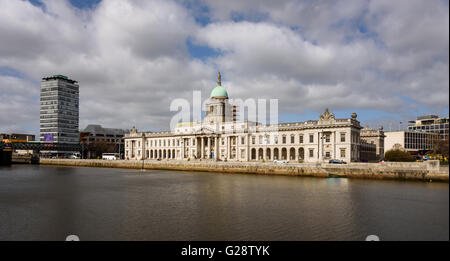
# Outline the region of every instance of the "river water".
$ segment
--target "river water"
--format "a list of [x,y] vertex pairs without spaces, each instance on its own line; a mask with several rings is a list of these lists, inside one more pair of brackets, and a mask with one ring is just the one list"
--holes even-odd
[[298,177],[208,173],[175,171],[72,167],[33,165],[14,165],[10,167],[0,167],[0,240],[65,240],[67,235],[76,235],[82,240],[364,240],[369,235],[376,235],[382,240],[449,240],[449,183],[363,180],[336,178],[329,179]]

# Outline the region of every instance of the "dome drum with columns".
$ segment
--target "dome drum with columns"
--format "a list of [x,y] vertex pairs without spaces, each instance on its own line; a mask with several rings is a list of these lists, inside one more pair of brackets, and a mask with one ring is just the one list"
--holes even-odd
[[237,121],[233,116],[233,105],[228,102],[228,93],[221,83],[221,76],[219,72],[217,85],[211,92],[209,102],[206,107],[206,115],[201,123],[180,123],[173,131],[159,132],[135,132],[125,135],[125,158],[131,160],[147,159],[152,160],[160,159],[165,160],[188,160],[243,161],[261,161],[286,160],[290,162],[327,162],[331,159],[339,159],[349,162],[360,160],[360,133],[361,127],[355,113],[345,119],[338,119],[326,109],[317,120],[311,120],[304,122],[296,122],[265,125],[247,121]]

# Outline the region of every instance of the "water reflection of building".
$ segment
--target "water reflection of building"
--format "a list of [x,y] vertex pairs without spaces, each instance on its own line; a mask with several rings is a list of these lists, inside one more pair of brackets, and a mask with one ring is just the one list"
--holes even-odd
[[228,101],[228,93],[221,84],[219,73],[218,85],[212,90],[204,119],[199,123],[181,123],[173,131],[159,132],[138,132],[134,126],[130,133],[125,135],[125,159],[208,159],[238,161],[272,160],[277,159],[296,161],[300,159],[305,162],[324,162],[330,159],[341,159],[348,162],[360,160],[360,125],[355,112],[347,119],[338,119],[326,109],[324,113],[320,115],[319,119],[303,122],[283,123],[275,125],[264,125],[248,121],[236,121],[234,115],[234,107]]

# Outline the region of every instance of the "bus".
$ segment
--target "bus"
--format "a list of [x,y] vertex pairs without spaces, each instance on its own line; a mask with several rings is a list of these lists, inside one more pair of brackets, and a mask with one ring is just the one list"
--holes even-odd
[[119,158],[119,153],[103,153],[102,155],[102,159],[105,160],[118,160]]

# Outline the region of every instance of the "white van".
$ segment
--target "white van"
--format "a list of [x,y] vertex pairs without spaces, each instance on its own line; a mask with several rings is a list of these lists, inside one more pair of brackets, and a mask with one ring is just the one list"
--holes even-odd
[[105,160],[118,160],[119,158],[119,154],[117,153],[103,153],[102,155],[102,159]]

